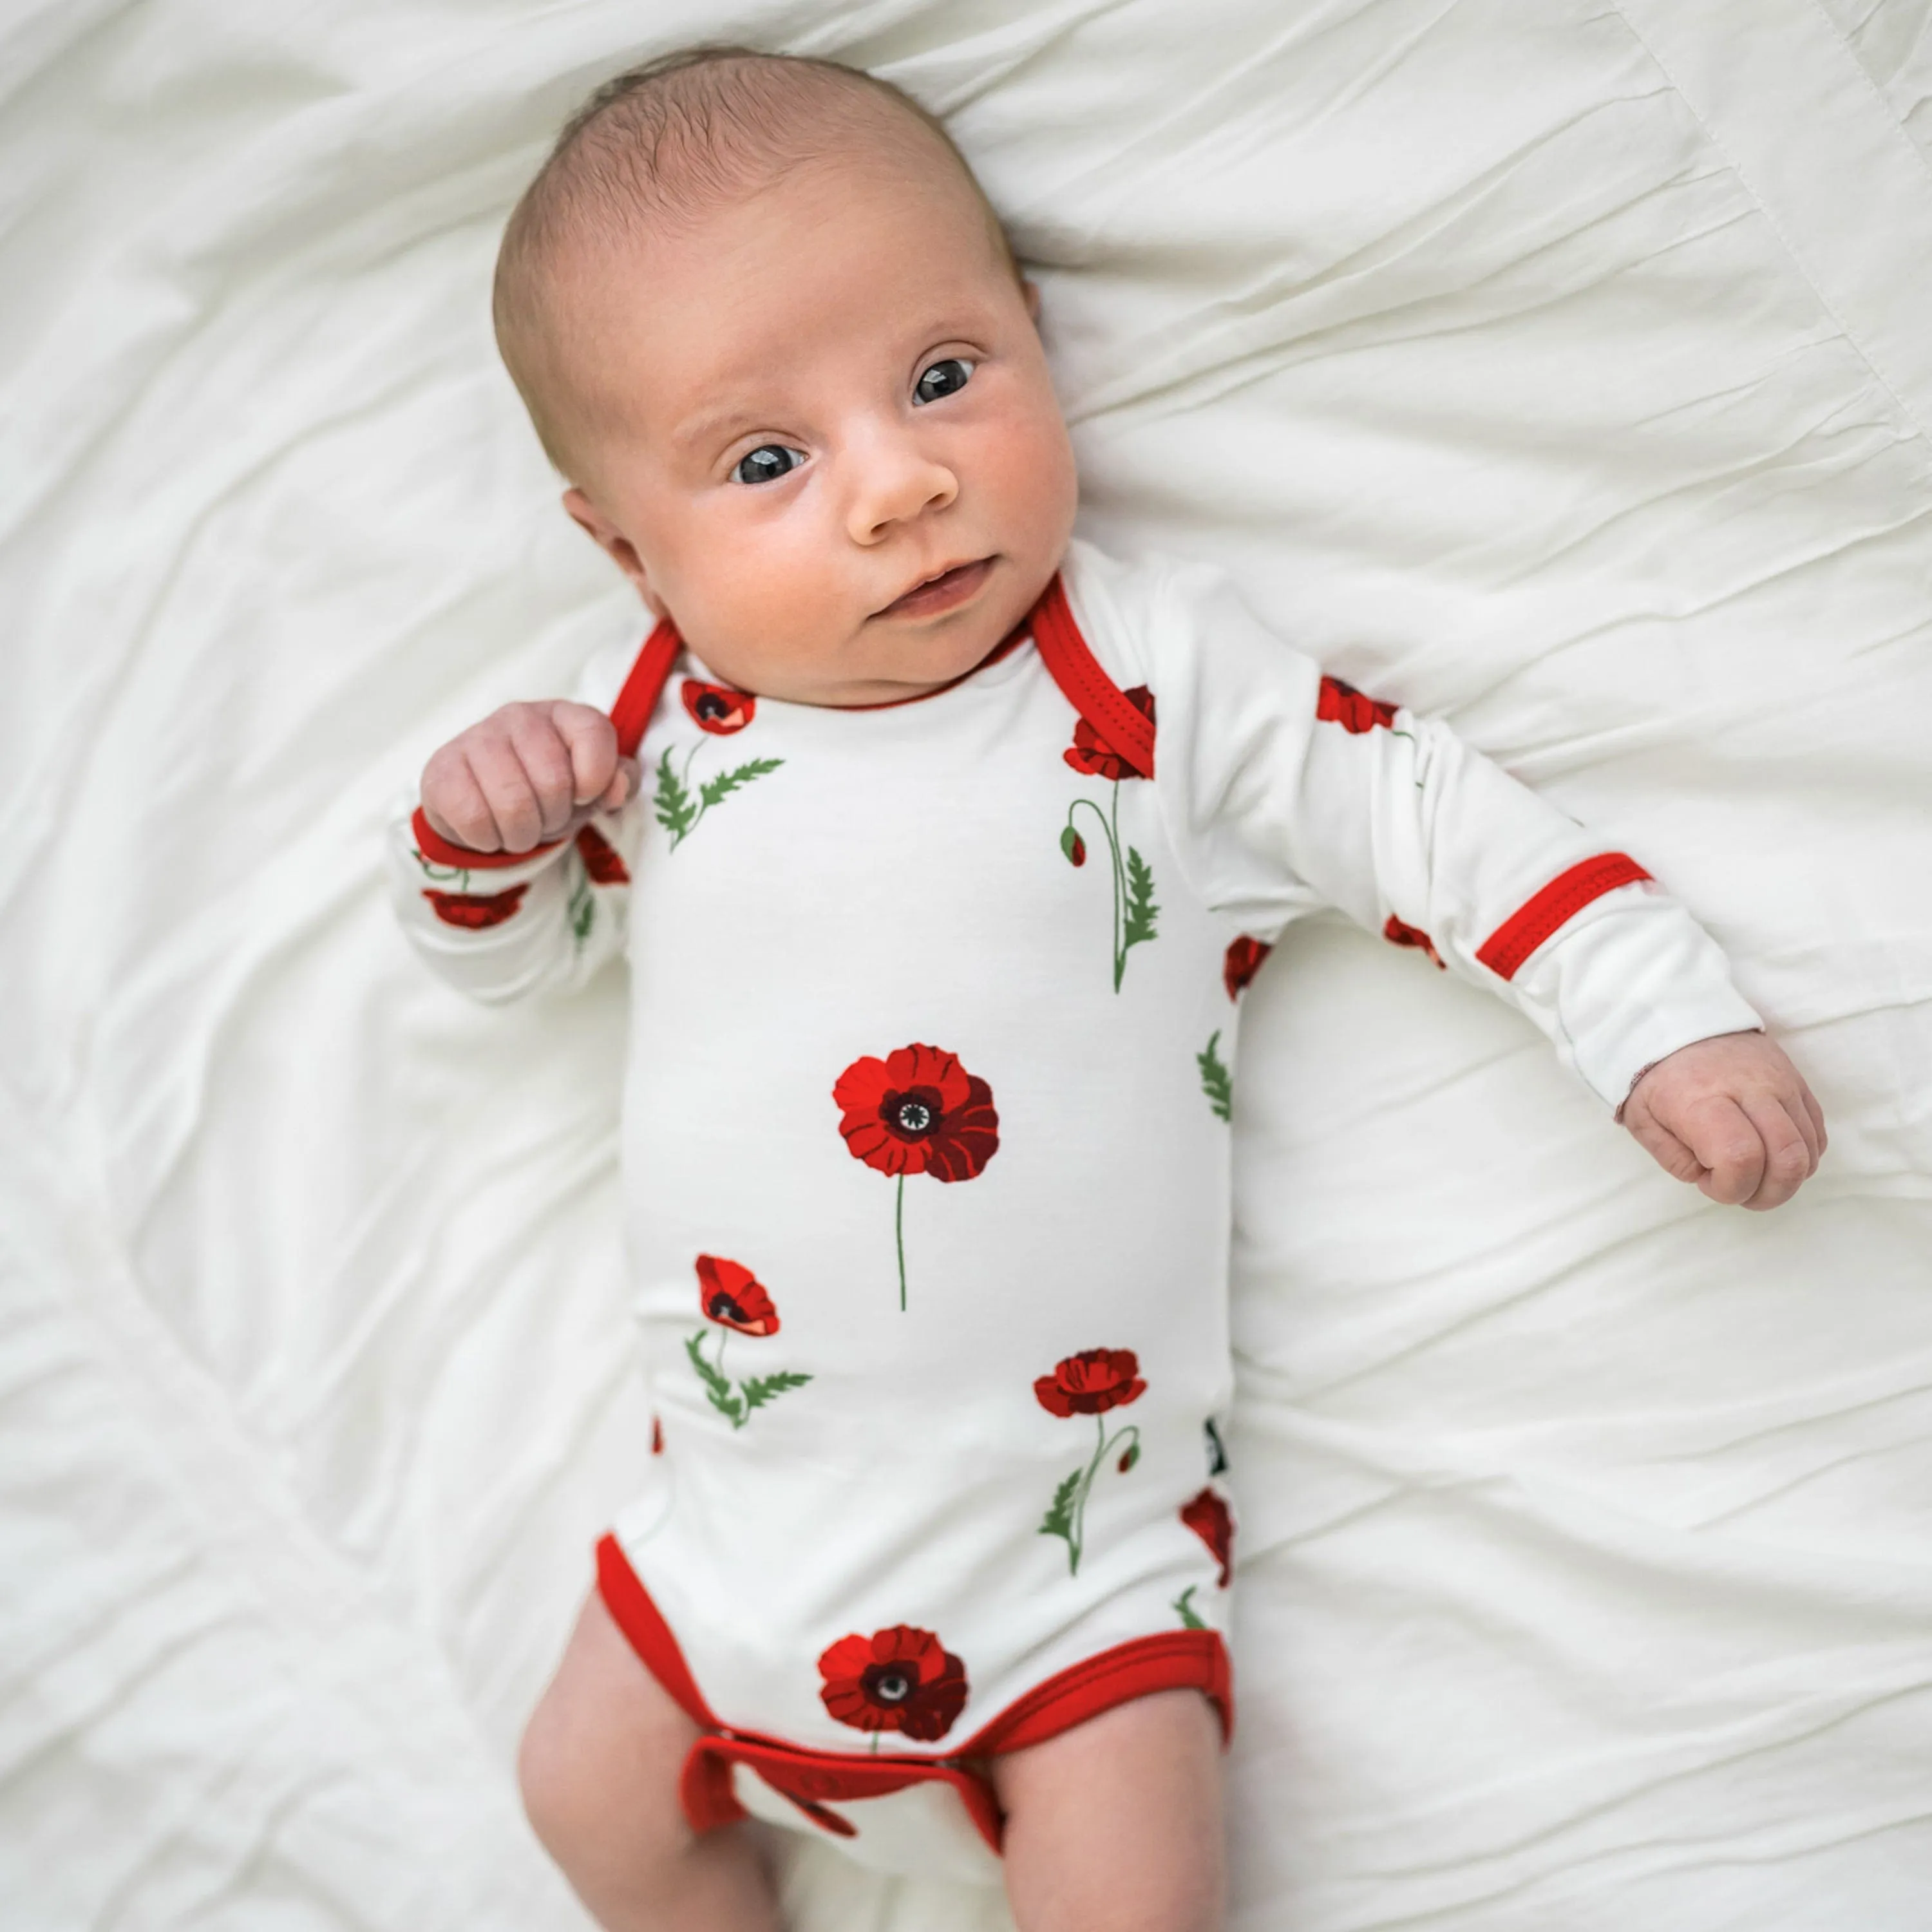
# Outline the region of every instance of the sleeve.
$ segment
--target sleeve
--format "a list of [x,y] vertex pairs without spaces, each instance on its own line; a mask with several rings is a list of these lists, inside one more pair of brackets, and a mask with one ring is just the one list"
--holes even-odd
[[[459,990],[485,1004],[503,1004],[534,993],[574,991],[626,946],[631,870],[642,830],[642,808],[634,799],[616,814],[598,814],[573,836],[520,855],[473,854],[440,839],[412,795],[398,801],[388,826],[388,871],[395,912],[410,944],[438,975]],[[608,710],[635,653],[628,649],[601,654],[590,664],[573,697]]]
[[1763,1025],[1732,985],[1725,956],[1705,930],[1630,856],[1615,850],[1463,742],[1444,724],[1356,692],[1266,631],[1218,572],[1176,571],[1152,603],[1144,639],[1147,676],[1158,700],[1156,792],[1197,891],[1264,938],[1317,906],[1334,905],[1368,930],[1510,1000],[1552,1041],[1563,1060],[1610,1106],[1618,1108],[1648,1066],[1692,1041]]

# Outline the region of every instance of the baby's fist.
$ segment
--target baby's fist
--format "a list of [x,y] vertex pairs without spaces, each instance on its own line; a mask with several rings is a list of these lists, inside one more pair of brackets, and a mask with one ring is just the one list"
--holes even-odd
[[613,811],[620,807],[635,786],[636,765],[620,759],[615,728],[605,713],[566,700],[508,704],[442,747],[429,760],[422,776],[421,797],[424,814],[438,835],[472,851],[519,854],[559,838],[583,823],[593,810]]
[[1678,1050],[1648,1070],[1636,1083],[1619,1116],[1641,1144],[1675,1178],[1694,1184],[1712,1200],[1762,1210],[1783,1204],[1814,1171],[1828,1142],[1822,1112],[1808,1086],[1782,1049],[1760,1033],[1738,1033],[1706,1039]]

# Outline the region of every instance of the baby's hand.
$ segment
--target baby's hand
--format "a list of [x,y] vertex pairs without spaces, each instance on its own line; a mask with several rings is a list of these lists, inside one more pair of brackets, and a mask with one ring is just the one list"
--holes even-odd
[[1760,1033],[1739,1033],[1709,1038],[1682,1048],[1652,1066],[1636,1082],[1619,1116],[1642,1146],[1676,1178],[1694,1183],[1712,1200],[1762,1210],[1781,1204],[1815,1171],[1828,1141],[1821,1109],[1805,1082],[1782,1049]]
[[476,852],[521,853],[573,832],[596,811],[616,811],[634,790],[638,769],[634,761],[620,759],[615,728],[605,713],[566,700],[507,704],[440,748],[425,765],[420,797],[424,815],[439,836]]

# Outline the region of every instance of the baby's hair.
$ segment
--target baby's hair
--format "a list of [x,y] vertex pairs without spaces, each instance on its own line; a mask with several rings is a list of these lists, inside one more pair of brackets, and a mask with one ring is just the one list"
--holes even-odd
[[560,377],[553,354],[553,284],[566,250],[586,241],[621,240],[688,226],[711,208],[776,180],[788,168],[851,146],[855,138],[910,132],[914,143],[933,144],[956,166],[983,210],[994,247],[1017,278],[1019,272],[998,218],[944,124],[894,84],[828,58],[771,54],[736,45],[707,45],[682,50],[632,68],[602,84],[570,119],[511,215],[497,257],[492,312],[500,350],[550,460],[568,476],[568,439],[552,394]]

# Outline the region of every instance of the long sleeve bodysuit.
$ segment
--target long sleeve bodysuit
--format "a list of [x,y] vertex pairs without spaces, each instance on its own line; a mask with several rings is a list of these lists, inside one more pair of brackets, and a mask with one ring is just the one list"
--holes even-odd
[[1227,1325],[1230,1088],[1243,987],[1287,922],[1324,905],[1514,1001],[1610,1106],[1646,1066],[1694,1040],[1760,1025],[1708,936],[1644,873],[1432,722],[1350,689],[1259,626],[1216,573],[1162,564],[1126,567],[1078,543],[1023,630],[964,680],[911,704],[838,710],[754,698],[718,683],[662,625],[640,652],[592,666],[585,690],[642,758],[644,798],[568,842],[507,862],[446,846],[419,814],[398,820],[392,848],[398,908],[414,942],[452,982],[487,1000],[573,985],[624,950],[633,987],[623,1149],[636,1294],[662,1445],[599,1556],[604,1597],[643,1659],[704,1730],[684,1776],[686,1809],[700,1828],[752,1811],[833,1834],[874,1864],[986,1876],[999,1831],[982,1762],[1150,1690],[1191,1685],[1232,1714],[1223,1633],[1232,1529],[1219,1430],[1232,1388]]

